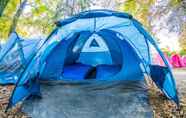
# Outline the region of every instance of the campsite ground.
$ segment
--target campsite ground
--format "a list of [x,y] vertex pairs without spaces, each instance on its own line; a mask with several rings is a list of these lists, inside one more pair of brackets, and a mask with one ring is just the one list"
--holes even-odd
[[186,68],[182,69],[174,69],[174,71],[173,71],[176,81],[177,86],[180,99],[180,110],[176,109],[176,107],[173,103],[169,101],[162,95],[160,91],[153,86],[149,89],[149,96],[150,104],[151,104],[153,108],[154,116],[156,118],[186,118]]
[[[149,88],[149,100],[151,105],[153,109],[154,115],[155,118],[175,118],[173,117],[180,118],[186,118],[186,80],[186,69],[174,69],[174,74],[176,79],[176,83],[178,88],[178,91],[180,96],[180,100],[181,106],[179,111],[178,109],[177,111],[176,106],[166,99],[156,87],[152,85]],[[6,114],[3,112],[7,104],[9,96],[13,87],[14,86],[8,86],[6,87],[0,86],[0,118],[27,118],[27,117],[24,113],[20,112],[19,108],[20,108],[19,106]]]

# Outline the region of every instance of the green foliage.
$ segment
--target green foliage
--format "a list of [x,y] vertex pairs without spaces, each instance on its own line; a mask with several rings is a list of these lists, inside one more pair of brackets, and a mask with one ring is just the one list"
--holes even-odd
[[[27,14],[22,14],[19,19],[18,22],[16,30],[21,36],[31,37],[33,33],[38,33],[38,32],[44,35],[48,35],[53,29],[55,27],[54,22],[64,17],[65,13],[68,13],[71,9],[72,6],[66,6],[65,2],[64,1],[66,0],[28,0],[28,3],[25,8],[27,12],[30,12]],[[120,5],[119,10],[122,11],[127,12],[131,14],[143,24],[150,32],[151,30],[151,25],[149,19],[149,17],[151,14],[149,10],[153,4],[154,6],[155,0],[126,0]],[[4,39],[5,40],[7,39],[9,30],[12,23],[13,18],[20,4],[21,0],[9,0],[9,1],[3,13],[2,17],[0,17],[0,39]],[[76,13],[85,9],[91,5],[90,0],[74,0],[75,2],[75,7],[72,8],[74,9]],[[175,7],[179,5],[183,0],[170,0],[170,3],[171,7]],[[182,37],[181,41],[182,47],[186,47],[185,41],[185,37],[184,40]],[[0,0],[0,6],[2,1],[6,1],[4,0]],[[35,31],[29,31],[31,29]]]
[[9,18],[4,17],[0,17],[0,39],[3,38],[4,39],[8,37],[8,34],[11,23],[11,19],[10,21]]
[[180,40],[179,40],[181,48],[182,48],[181,53],[185,53],[186,51],[186,22],[183,27],[182,32],[180,36]]
[[124,2],[120,8],[120,10],[128,13],[133,15],[133,17],[134,17],[140,21],[144,26],[145,24],[145,27],[149,28],[150,26],[148,19],[149,13],[150,15],[149,11],[152,4],[153,5],[155,1],[156,0],[147,0],[143,1],[143,0],[142,1],[138,0],[128,0]]
[[137,13],[137,4],[136,0],[128,0],[122,5],[121,10],[131,14],[134,15]]
[[4,15],[1,17],[7,17],[12,18],[16,11],[19,4],[20,4],[20,0],[10,0],[4,12]]
[[3,12],[7,5],[9,1],[10,0],[0,0],[0,18],[1,16],[3,13]]
[[[24,9],[26,9],[29,7],[30,10],[28,11],[30,15],[29,16],[25,15],[21,15],[18,21],[17,25],[16,30],[21,36],[28,37],[32,36],[32,33],[34,32],[29,32],[29,30],[30,28],[35,29],[36,34],[37,33],[40,32],[41,34],[48,35],[54,27],[54,22],[52,18],[55,13],[55,9],[51,9],[51,3],[50,5],[42,2],[41,0],[35,0],[33,4],[33,0],[28,0],[28,2]],[[8,34],[13,21],[13,18],[20,4],[20,0],[10,0],[6,8],[2,17],[0,17],[0,38],[1,40],[5,40],[8,38]],[[29,6],[30,5],[32,6]]]
[[177,53],[175,52],[171,52],[169,49],[165,48],[160,49],[164,52],[163,53],[170,57],[171,55]]
[[183,3],[183,0],[170,0],[170,5],[174,7],[175,7],[181,4],[182,1]]
[[184,55],[185,57],[186,53],[186,50],[181,49],[183,50],[180,51],[180,55]]
[[36,3],[35,2],[36,6],[34,7],[32,7],[32,14],[35,16],[39,16],[46,12],[47,12],[48,8],[47,7],[44,3],[41,2],[41,0],[37,0],[35,1]]
[[17,6],[19,5],[20,0],[9,0],[9,2],[6,7],[6,9],[5,9],[3,14],[0,18],[0,32],[1,30],[0,35],[0,39],[5,39],[3,40],[7,39],[11,24],[12,24],[12,20],[16,10],[17,10]]

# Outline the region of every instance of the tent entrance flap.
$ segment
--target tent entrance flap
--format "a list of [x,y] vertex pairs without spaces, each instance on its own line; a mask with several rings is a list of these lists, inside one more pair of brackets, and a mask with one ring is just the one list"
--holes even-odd
[[168,67],[165,67],[157,65],[151,65],[150,68],[151,77],[152,79],[155,83],[169,98],[169,99],[174,98],[173,100],[178,104],[179,104],[179,101],[177,96],[177,92],[175,86],[175,84],[171,77]]

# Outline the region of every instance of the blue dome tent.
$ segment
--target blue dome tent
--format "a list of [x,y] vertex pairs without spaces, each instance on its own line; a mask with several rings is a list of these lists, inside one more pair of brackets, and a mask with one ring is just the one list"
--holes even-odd
[[[8,108],[12,107],[17,103],[33,95],[40,95],[39,81],[59,81],[84,83],[89,82],[110,82],[123,80],[127,81],[144,80],[144,74],[149,75],[155,83],[169,99],[173,100],[178,106],[179,104],[175,82],[170,68],[163,54],[153,39],[148,32],[144,30],[143,26],[129,14],[106,10],[92,10],[90,11],[86,11],[67,19],[60,21],[56,23],[57,26],[53,32],[44,40],[39,44],[37,44],[36,53],[32,54],[19,75],[17,77],[18,79],[15,83],[16,85],[11,97]],[[164,62],[164,66],[154,64],[152,55],[153,51],[159,54]]]

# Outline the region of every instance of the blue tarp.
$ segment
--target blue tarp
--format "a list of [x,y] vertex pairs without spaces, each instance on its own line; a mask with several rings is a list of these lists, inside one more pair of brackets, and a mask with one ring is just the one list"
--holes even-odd
[[133,82],[120,81],[117,83],[107,84],[103,83],[98,85],[96,83],[86,84],[57,84],[53,84],[49,83],[41,84],[42,99],[33,98],[23,102],[23,109],[22,107],[23,112],[27,113],[29,117],[36,118],[59,118],[63,117],[70,118],[124,118],[135,118],[133,117],[142,118],[153,118],[153,111],[149,103],[148,99],[148,95],[144,80],[140,81],[131,81]]

